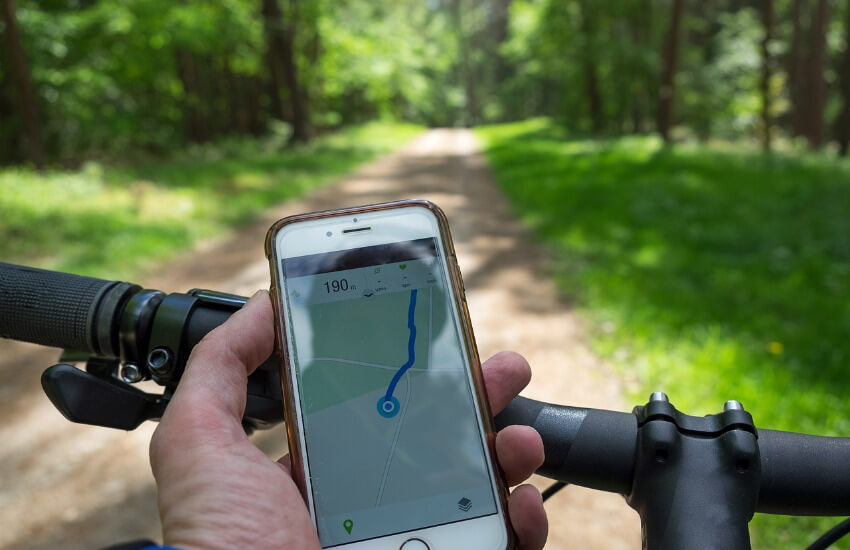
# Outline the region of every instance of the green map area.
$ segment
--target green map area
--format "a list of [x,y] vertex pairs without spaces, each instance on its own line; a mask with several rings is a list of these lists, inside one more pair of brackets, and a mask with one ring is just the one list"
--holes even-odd
[[[408,359],[407,343],[409,336],[407,321],[410,294],[408,290],[374,297],[368,300],[362,299],[315,304],[310,307],[310,320],[312,332],[312,356],[308,362],[301,358],[303,366],[301,374],[302,402],[304,414],[308,415],[378,389],[386,388],[396,372]],[[430,332],[433,324],[439,326],[446,317],[445,300],[433,298],[434,287],[418,289],[418,305],[415,310],[414,321],[419,330],[415,345],[416,362],[405,375],[415,377],[428,368],[430,357]]]
[[[451,296],[445,292],[441,277],[435,276],[433,262],[408,261],[394,264],[318,274],[289,280],[290,319],[297,351],[298,381],[311,487],[320,538],[326,546],[494,513],[495,505],[458,328],[451,313]],[[471,508],[457,506],[463,498],[474,503]]]

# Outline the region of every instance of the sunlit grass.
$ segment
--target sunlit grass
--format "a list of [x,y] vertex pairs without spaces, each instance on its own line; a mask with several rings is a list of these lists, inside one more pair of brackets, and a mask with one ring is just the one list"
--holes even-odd
[[[478,131],[498,181],[516,209],[553,253],[555,280],[589,321],[595,350],[619,367],[633,403],[644,402],[651,390],[664,390],[681,410],[697,415],[718,412],[727,398],[741,400],[761,427],[850,436],[850,284],[850,164],[825,155],[764,155],[748,150],[683,147],[666,148],[656,137],[631,137],[609,140],[570,139],[544,119],[483,128]],[[758,518],[753,536],[761,548],[802,547],[834,520]]]
[[158,264],[201,239],[222,233],[228,228],[249,220],[263,209],[331,181],[357,166],[410,140],[422,129],[412,125],[389,123],[371,123],[321,138],[309,145],[286,150],[269,140],[243,140],[198,147],[174,155],[168,160],[149,160],[121,165],[85,164],[80,170],[41,173],[25,169],[0,170],[0,260],[27,264],[113,279],[127,278]]

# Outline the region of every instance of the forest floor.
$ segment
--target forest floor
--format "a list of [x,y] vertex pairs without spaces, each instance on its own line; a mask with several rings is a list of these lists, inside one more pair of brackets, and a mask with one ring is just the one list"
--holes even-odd
[[[246,295],[269,284],[263,245],[264,232],[274,219],[295,213],[411,197],[430,199],[446,210],[452,229],[480,353],[483,359],[504,348],[521,352],[531,363],[534,377],[524,396],[580,406],[623,409],[622,389],[612,368],[589,350],[584,328],[550,278],[550,258],[532,240],[530,232],[520,223],[496,186],[472,133],[464,130],[431,130],[398,151],[362,168],[338,182],[268,211],[258,220],[222,238],[206,242],[138,282],[147,287],[179,292],[196,286]],[[57,359],[56,350],[2,340],[0,344],[0,442],[0,481],[0,548],[94,548],[142,537],[159,538],[154,486],[147,460],[147,446],[154,424],[127,433],[67,423],[49,403],[39,387],[39,371]],[[569,487],[546,502],[551,524],[548,548],[631,549],[640,547],[639,519],[618,496]],[[285,452],[285,432],[279,427],[252,437],[274,459]],[[548,485],[548,480],[534,478],[539,488]]]

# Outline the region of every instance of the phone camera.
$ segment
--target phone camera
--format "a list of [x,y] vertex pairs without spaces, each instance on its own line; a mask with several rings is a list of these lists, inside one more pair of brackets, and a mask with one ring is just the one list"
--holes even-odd
[[334,234],[330,231],[328,231],[327,233],[326,231],[326,236],[329,237],[330,237]]

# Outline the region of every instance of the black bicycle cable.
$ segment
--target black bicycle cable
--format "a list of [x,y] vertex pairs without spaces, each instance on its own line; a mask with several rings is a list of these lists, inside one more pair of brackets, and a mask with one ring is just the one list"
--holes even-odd
[[[850,518],[847,518],[833,527],[813,543],[806,548],[806,550],[826,550],[833,544],[850,533]],[[552,484],[542,492],[542,499],[544,502],[569,484],[559,481]]]
[[567,486],[567,483],[559,481],[554,483],[545,489],[542,493],[542,500],[545,501],[562,489]]
[[807,550],[824,550],[845,536],[850,532],[850,518],[847,518],[833,527],[808,547]]

